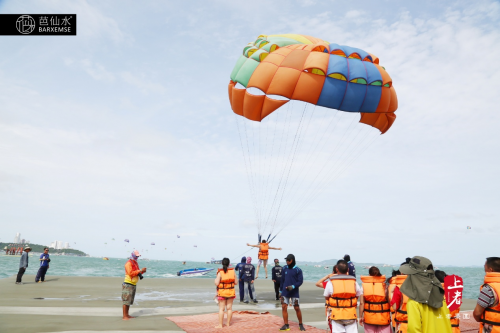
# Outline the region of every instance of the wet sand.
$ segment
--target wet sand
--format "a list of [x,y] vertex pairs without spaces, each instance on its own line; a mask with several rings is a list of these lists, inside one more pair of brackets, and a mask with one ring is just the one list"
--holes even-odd
[[[183,332],[178,326],[163,317],[175,315],[191,315],[205,313],[214,313],[218,311],[218,305],[214,302],[215,288],[212,279],[181,278],[177,279],[144,279],[139,282],[135,301],[129,313],[137,319],[122,321],[121,285],[124,278],[110,277],[78,277],[48,276],[46,282],[36,284],[32,275],[24,275],[24,285],[15,285],[15,277],[0,280],[0,293],[2,300],[0,308],[0,332],[18,333],[79,331],[84,332]],[[300,289],[301,306],[305,323],[320,328],[326,328],[322,290],[314,286],[313,282],[305,282]],[[240,303],[238,298],[233,307],[235,311],[245,310],[268,311],[276,315],[281,315],[281,305],[274,300],[274,288],[271,280],[260,279],[255,281],[258,304],[248,304]],[[461,310],[472,310],[475,305],[475,300],[465,300]],[[289,319],[295,321],[296,317],[293,309],[289,309]]]

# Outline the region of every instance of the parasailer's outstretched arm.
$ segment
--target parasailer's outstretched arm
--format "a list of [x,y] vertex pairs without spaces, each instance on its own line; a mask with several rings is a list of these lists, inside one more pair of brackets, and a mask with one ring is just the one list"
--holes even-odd
[[282,250],[282,248],[279,248],[269,247],[269,249],[278,250]]
[[254,247],[260,247],[260,245],[252,245],[248,243],[247,242],[247,246]]

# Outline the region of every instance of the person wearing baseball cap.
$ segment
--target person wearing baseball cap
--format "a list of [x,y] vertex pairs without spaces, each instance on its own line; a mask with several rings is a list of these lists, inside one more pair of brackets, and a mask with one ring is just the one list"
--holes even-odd
[[407,328],[407,332],[437,333],[452,333],[450,321],[450,313],[446,305],[444,297],[444,290],[440,282],[436,277],[432,263],[429,259],[421,256],[415,256],[406,264],[400,266],[399,271],[408,276],[402,285],[400,291],[409,298],[407,305],[408,324]]
[[296,312],[299,323],[299,327],[300,331],[305,331],[302,321],[302,315],[299,303],[299,288],[303,282],[303,277],[302,270],[296,266],[295,257],[293,254],[289,254],[285,259],[287,263],[283,267],[281,278],[280,287],[282,309],[282,313],[284,321],[284,326],[280,328],[280,331],[289,331],[290,329],[288,321],[288,313],[287,311],[288,305],[292,305]]
[[139,279],[142,279],[142,274],[146,272],[146,268],[140,269],[137,261],[140,256],[139,251],[135,250],[131,254],[129,259],[125,265],[125,279],[122,285],[123,316],[123,320],[128,320],[136,317],[129,316],[129,307],[133,304],[135,296],[136,290],[136,285]]

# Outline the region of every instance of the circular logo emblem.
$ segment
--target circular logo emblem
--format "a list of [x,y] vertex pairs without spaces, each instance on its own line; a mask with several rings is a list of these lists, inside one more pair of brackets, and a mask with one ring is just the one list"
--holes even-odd
[[16,23],[16,27],[18,31],[22,34],[29,34],[34,31],[35,27],[35,20],[29,15],[22,15],[17,19]]

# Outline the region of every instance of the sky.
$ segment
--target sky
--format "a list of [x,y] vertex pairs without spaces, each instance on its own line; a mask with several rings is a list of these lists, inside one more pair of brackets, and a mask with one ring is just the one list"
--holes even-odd
[[399,102],[396,122],[387,133],[379,137],[334,183],[328,185],[271,243],[283,251],[271,251],[271,257],[283,258],[293,252],[301,262],[339,258],[348,252],[354,262],[399,263],[407,256],[422,255],[441,265],[482,265],[486,256],[500,256],[496,247],[499,217],[500,117],[498,112],[500,71],[500,3],[496,1],[421,1],[417,2],[381,1],[240,1],[54,1],[0,1],[0,13],[78,14],[77,36],[1,36],[0,67],[0,241],[13,241],[16,232],[33,243],[46,244],[58,239],[94,256],[126,257],[131,248],[142,250],[152,259],[208,261],[211,257],[239,258],[243,254],[258,256],[255,250],[249,252],[246,243],[256,243],[258,230],[237,127],[227,96],[228,77],[244,46],[262,34],[298,33],[313,36],[337,43],[361,48],[377,55],[393,79]]

